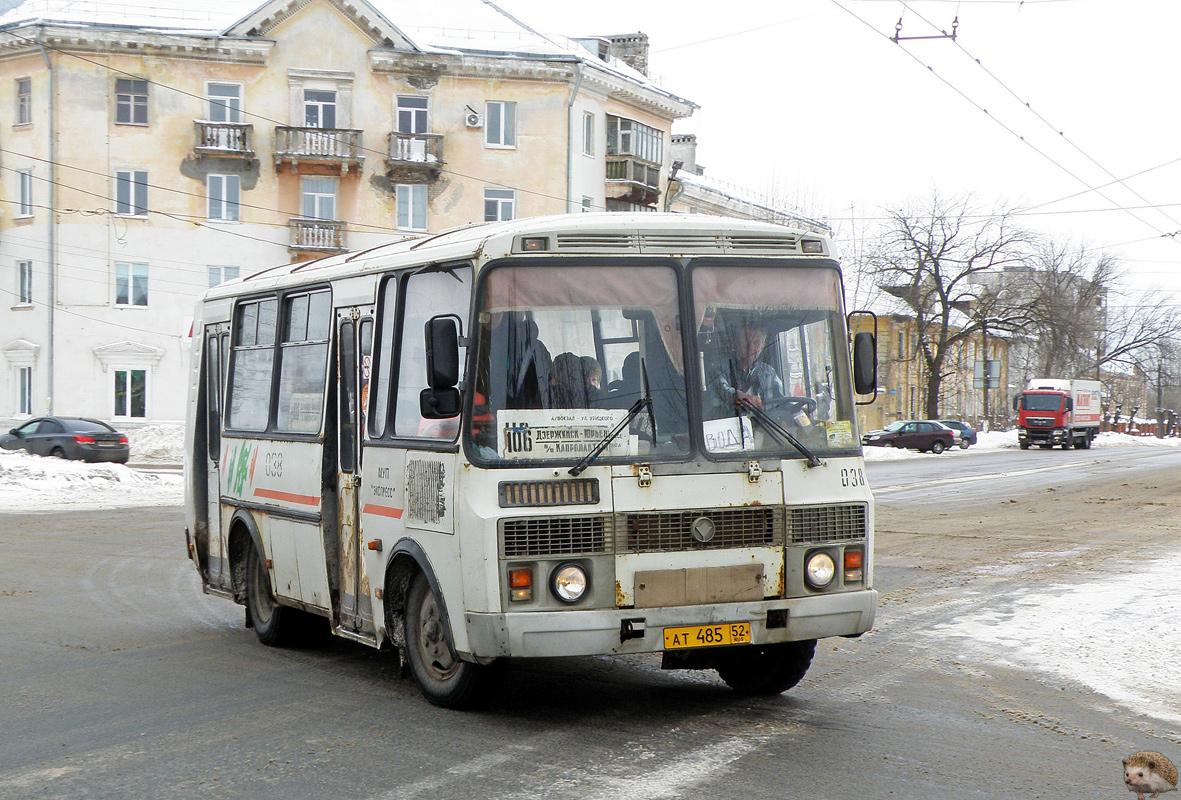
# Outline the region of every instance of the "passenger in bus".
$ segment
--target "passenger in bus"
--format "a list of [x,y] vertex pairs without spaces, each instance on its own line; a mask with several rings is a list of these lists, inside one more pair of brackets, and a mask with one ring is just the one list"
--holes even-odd
[[588,400],[591,405],[596,405],[605,393],[602,386],[602,376],[603,372],[599,362],[594,356],[581,356]]
[[767,326],[756,318],[746,317],[735,329],[731,338],[731,355],[720,358],[718,371],[708,385],[716,412],[727,413],[736,405],[746,403],[762,409],[767,401],[786,396],[783,381],[772,366],[760,358],[767,345]]
[[590,408],[590,398],[588,394],[588,381],[582,357],[570,352],[564,352],[554,358],[550,374],[550,407],[566,409],[581,408]]

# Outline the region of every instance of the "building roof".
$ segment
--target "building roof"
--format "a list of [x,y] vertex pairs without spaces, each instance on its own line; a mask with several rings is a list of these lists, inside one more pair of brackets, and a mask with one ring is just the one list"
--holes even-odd
[[810,218],[766,196],[760,195],[745,188],[709,177],[681,170],[676,173],[675,178],[686,189],[686,196],[712,203],[723,209],[729,206],[741,207],[744,213],[771,221],[798,225],[820,233],[831,234],[831,227],[824,222]]
[[[698,106],[663,89],[645,75],[617,58],[602,59],[571,38],[542,34],[488,0],[326,0],[366,27],[380,44],[414,52],[487,56],[514,59],[561,60],[580,63],[615,79],[641,85],[644,89],[664,96],[687,117]],[[289,16],[303,6],[303,0],[268,0],[259,5],[251,0],[203,0],[199,5],[185,0],[26,0],[0,14],[0,31],[40,24],[73,27],[92,27],[200,37],[239,37],[265,35],[268,26]]]

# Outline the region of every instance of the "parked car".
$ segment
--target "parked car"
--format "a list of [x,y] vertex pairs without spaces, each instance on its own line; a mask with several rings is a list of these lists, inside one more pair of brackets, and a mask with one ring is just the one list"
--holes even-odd
[[0,448],[8,450],[24,450],[34,455],[49,456],[91,462],[106,462],[127,463],[129,456],[129,444],[127,436],[101,421],[87,418],[54,416],[34,419],[0,436]]
[[883,429],[866,433],[862,438],[863,445],[903,448],[927,451],[938,454],[953,446],[955,442],[955,435],[952,429],[935,421],[904,420],[895,422]]
[[937,420],[942,424],[952,429],[956,434],[957,442],[962,449],[966,449],[970,446],[977,443],[977,431],[971,426],[961,421],[955,420]]

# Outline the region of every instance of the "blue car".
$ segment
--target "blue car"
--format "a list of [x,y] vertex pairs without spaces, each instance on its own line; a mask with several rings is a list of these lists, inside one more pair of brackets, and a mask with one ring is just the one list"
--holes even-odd
[[937,421],[952,429],[956,434],[956,439],[961,449],[967,449],[969,446],[977,443],[977,431],[971,426],[966,423],[955,420],[939,420]]

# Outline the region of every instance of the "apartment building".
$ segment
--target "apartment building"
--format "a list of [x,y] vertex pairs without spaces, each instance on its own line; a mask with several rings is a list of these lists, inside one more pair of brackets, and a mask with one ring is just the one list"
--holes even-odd
[[397,236],[421,236],[464,224],[586,209],[658,209],[668,188],[671,122],[690,115],[697,106],[660,88],[646,76],[647,40],[642,34],[572,40],[543,36],[483,0],[438,0],[423,5],[383,0],[277,0],[263,4],[218,0],[186,8],[163,0],[75,1],[29,0],[0,17],[0,85],[11,93],[0,114],[0,418],[79,413],[124,425],[182,420],[192,311],[196,297],[209,286],[283,263],[372,246]]

